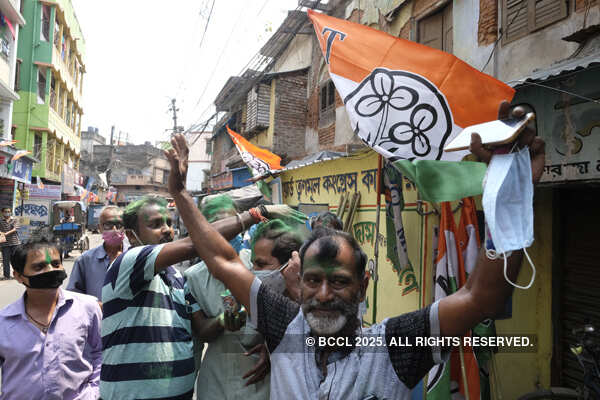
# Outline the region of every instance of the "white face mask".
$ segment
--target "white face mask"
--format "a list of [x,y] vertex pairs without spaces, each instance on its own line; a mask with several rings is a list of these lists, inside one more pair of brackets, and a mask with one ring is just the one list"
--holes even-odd
[[288,265],[289,261],[284,264],[277,270],[253,270],[254,275],[261,280],[261,282],[274,291],[282,295],[286,289],[286,284],[285,279],[281,271]]
[[[485,217],[493,243],[495,249],[486,249],[486,255],[492,259],[504,257],[504,277],[512,285],[518,288],[527,289],[531,287],[534,281],[536,270],[525,249],[533,243],[533,189],[531,165],[529,149],[526,147],[518,152],[506,154],[497,154],[492,157],[484,181],[483,206]],[[507,252],[523,249],[533,271],[530,283],[526,286],[520,286],[510,281],[507,275]]]

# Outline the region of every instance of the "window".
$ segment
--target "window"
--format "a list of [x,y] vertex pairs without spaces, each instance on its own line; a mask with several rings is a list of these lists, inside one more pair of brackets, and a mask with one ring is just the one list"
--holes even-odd
[[54,75],[52,75],[51,79],[50,98],[50,105],[56,112],[57,108],[57,103],[56,84],[56,79]]
[[332,81],[330,80],[323,84],[320,89],[319,108],[319,127],[329,125],[335,121],[335,87]]
[[52,138],[48,138],[47,143],[47,150],[46,155],[47,153],[46,162],[46,169],[51,170],[53,170],[54,162],[55,144],[55,140]]
[[44,68],[39,68],[38,71],[38,104],[44,104],[46,100],[46,69]]
[[14,90],[16,91],[20,90],[20,84],[21,68],[22,60],[18,59],[16,61],[15,73],[15,77]]
[[222,148],[224,153],[228,152],[234,146],[233,142],[229,136],[230,135],[223,135],[223,146]]
[[58,18],[55,18],[54,33],[54,44],[57,49],[59,49],[60,39],[60,28],[61,30],[60,24]]
[[453,35],[452,12],[452,1],[448,5],[439,10],[434,14],[428,16],[418,21],[418,42],[427,46],[450,53],[453,51]]
[[11,48],[9,40],[5,37],[0,37],[0,54],[7,60],[9,59],[10,55],[10,48]]
[[502,22],[503,44],[509,43],[566,17],[568,13],[567,6],[567,0],[502,0]]
[[69,126],[71,125],[72,105],[72,102],[69,98],[67,102],[67,103],[65,119],[66,124]]
[[42,16],[41,25],[40,40],[45,41],[47,41],[46,42],[50,40],[49,33],[50,35],[50,8],[49,6],[44,4],[42,7]]
[[34,136],[33,155],[33,156],[39,160],[41,160],[42,156],[42,139],[41,135],[36,133]]

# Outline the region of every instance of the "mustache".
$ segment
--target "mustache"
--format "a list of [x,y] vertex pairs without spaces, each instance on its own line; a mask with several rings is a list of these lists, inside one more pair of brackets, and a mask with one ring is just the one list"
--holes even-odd
[[304,303],[303,307],[305,312],[308,313],[316,309],[324,310],[329,311],[338,311],[343,314],[347,314],[351,312],[355,305],[338,298],[322,303],[317,300],[313,298]]
[[161,244],[165,243],[169,243],[173,241],[173,238],[170,236],[164,236],[160,239],[159,243]]

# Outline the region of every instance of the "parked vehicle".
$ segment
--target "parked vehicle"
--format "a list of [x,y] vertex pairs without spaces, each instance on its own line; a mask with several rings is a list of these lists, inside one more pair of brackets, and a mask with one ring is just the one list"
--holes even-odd
[[593,325],[586,323],[583,327],[572,330],[577,339],[570,347],[571,351],[575,356],[584,373],[583,384],[576,389],[564,387],[555,387],[539,390],[522,396],[518,400],[595,400],[600,399],[600,347],[594,338],[595,329]]
[[89,204],[87,210],[87,229],[94,233],[99,233],[99,220],[100,214],[102,210],[105,206],[102,204]]
[[88,250],[90,241],[86,233],[86,208],[84,203],[79,201],[58,201],[53,204],[52,225],[53,240],[58,246],[61,252],[61,257],[67,257],[72,249],[77,249],[83,251]]

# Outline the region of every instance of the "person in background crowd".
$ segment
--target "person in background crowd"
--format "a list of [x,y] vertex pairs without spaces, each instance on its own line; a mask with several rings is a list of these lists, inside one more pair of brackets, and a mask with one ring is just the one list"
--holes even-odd
[[[269,398],[269,383],[268,376],[270,365],[263,336],[245,322],[244,318],[228,323],[231,319],[224,307],[222,295],[227,289],[223,283],[212,276],[206,267],[205,262],[200,262],[184,272],[188,287],[197,304],[192,312],[200,317],[194,319],[194,328],[200,340],[208,343],[208,348],[201,363],[196,387],[201,389],[196,397],[202,400],[256,400]],[[286,292],[286,282],[281,272],[281,267],[286,265],[293,251],[299,249],[303,241],[298,224],[291,226],[280,220],[272,220],[257,225],[256,232],[251,241],[251,257],[248,257],[249,250],[241,248],[241,234],[230,242],[248,269],[252,268],[253,273],[261,277],[280,293]],[[237,213],[234,203],[229,197],[224,195],[213,198],[203,205],[202,212],[209,222],[228,217]],[[255,353],[259,356],[249,357]]]
[[107,206],[103,208],[99,217],[99,229],[103,239],[103,243],[98,246],[83,253],[75,262],[67,288],[69,290],[94,296],[100,301],[102,296],[102,289],[107,271],[110,264],[115,260],[118,255],[127,250],[124,243],[125,236],[122,215],[122,210],[116,206]]
[[[345,232],[317,228],[300,251],[301,273],[301,306],[273,291],[247,270],[229,244],[218,235],[196,208],[193,200],[184,188],[186,164],[188,151],[184,136],[179,134],[172,139],[173,148],[166,153],[171,165],[168,186],[200,257],[204,259],[210,272],[223,283],[248,310],[252,322],[266,338],[271,355],[271,397],[275,399],[304,399],[317,398],[340,399],[408,399],[411,390],[435,364],[443,362],[449,348],[431,345],[408,351],[404,346],[392,345],[394,338],[407,338],[414,346],[416,337],[438,337],[461,336],[478,323],[503,311],[505,302],[514,288],[508,281],[516,281],[523,259],[523,251],[514,251],[505,261],[486,257],[484,248],[480,252],[476,267],[460,290],[422,309],[387,319],[368,328],[361,328],[357,316],[359,304],[365,297],[369,281],[365,273],[366,256],[355,239]],[[530,148],[533,183],[538,182],[543,172],[545,156],[543,140],[535,136],[535,131],[528,127],[519,135],[519,144]],[[336,346],[338,337],[352,344],[358,336],[382,342],[379,350],[350,346]],[[482,160],[489,161],[492,153],[482,145],[480,136],[472,134],[471,151]],[[508,103],[500,105],[499,118],[508,117]],[[513,116],[519,118],[524,113],[515,110]],[[305,337],[312,337],[314,342],[306,341]]]
[[7,280],[12,279],[10,272],[10,261],[15,248],[20,242],[17,231],[17,220],[10,215],[12,215],[11,208],[7,207],[2,207],[2,216],[0,219],[0,231],[4,236],[5,240],[0,246],[2,250],[3,274],[2,280]]
[[[172,222],[164,199],[155,197],[145,197],[127,206],[123,214],[124,228],[132,247],[126,252],[117,257],[108,269],[102,293],[103,313],[102,329],[103,359],[100,383],[101,396],[104,400],[171,398],[192,399],[195,376],[195,367],[192,341],[191,310],[194,306],[194,297],[185,295],[183,278],[173,265],[197,256],[191,239],[187,238],[173,242]],[[214,223],[215,230],[230,240],[247,227],[262,220],[260,209],[253,210]],[[264,211],[284,215],[293,214],[293,210],[286,206]]]
[[319,227],[324,227],[335,230],[343,230],[343,223],[338,217],[338,216],[329,211],[325,211],[318,214],[310,219],[311,230],[315,230]]
[[2,371],[1,400],[43,399],[97,399],[99,395],[99,383],[102,345],[100,336],[101,310],[94,297],[59,289],[67,275],[61,263],[59,251],[54,245],[39,242],[17,246],[12,257],[12,263],[17,281],[26,287],[24,295],[17,301],[0,310],[0,367]]

